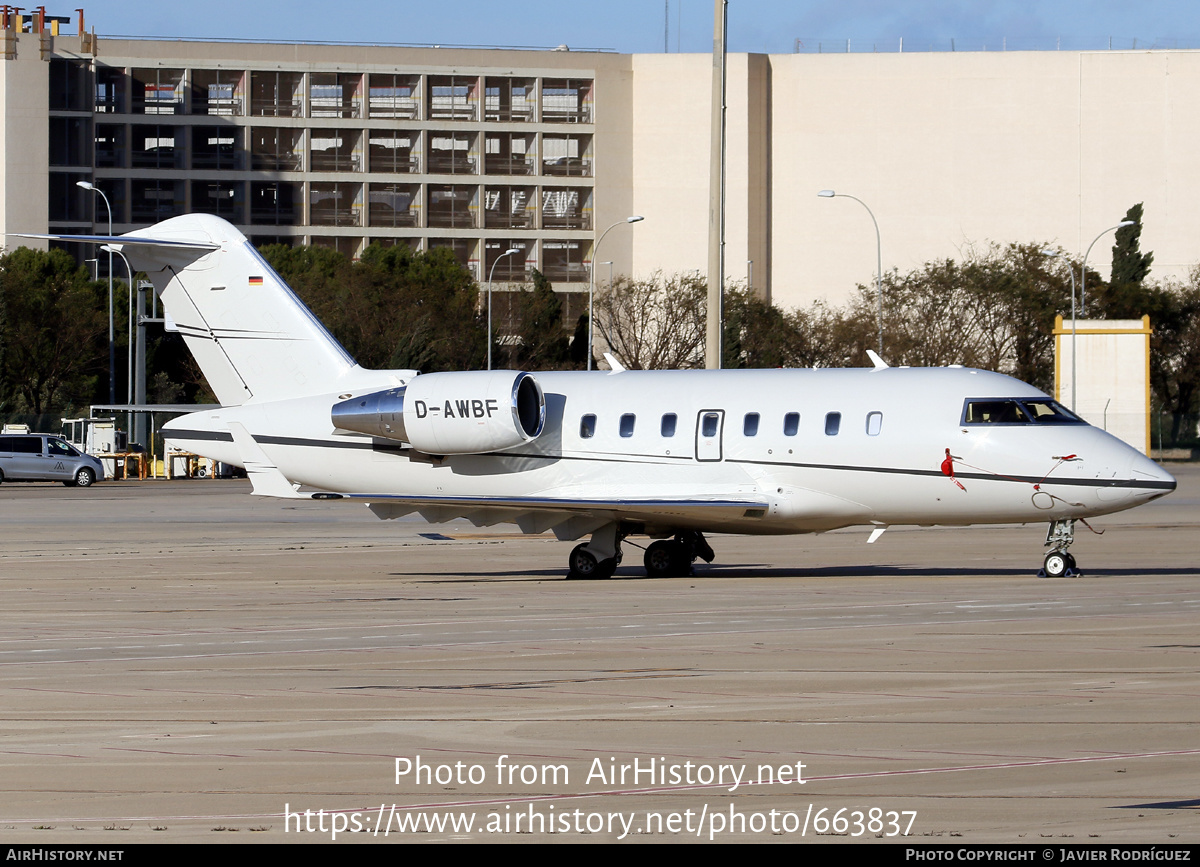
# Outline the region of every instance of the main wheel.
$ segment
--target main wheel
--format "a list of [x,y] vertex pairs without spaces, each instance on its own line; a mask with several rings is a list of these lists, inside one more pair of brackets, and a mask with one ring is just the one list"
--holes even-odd
[[641,559],[646,566],[646,574],[653,578],[670,578],[676,571],[679,558],[678,551],[679,546],[667,539],[659,539],[658,542],[652,542],[646,550],[646,555]]
[[1047,577],[1056,578],[1064,577],[1069,565],[1068,555],[1063,552],[1052,552],[1046,556],[1043,567]]
[[90,487],[96,480],[96,474],[91,468],[83,467],[76,472],[74,479],[74,484],[81,487]]
[[585,543],[577,546],[573,549],[569,557],[569,566],[568,579],[577,580],[586,580],[605,579],[612,576],[617,566],[617,558],[610,558],[599,562],[592,553],[588,551]]

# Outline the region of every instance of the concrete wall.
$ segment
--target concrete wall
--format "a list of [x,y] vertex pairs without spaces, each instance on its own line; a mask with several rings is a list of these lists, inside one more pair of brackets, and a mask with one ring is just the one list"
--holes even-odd
[[[48,219],[49,112],[47,98],[49,83],[49,63],[39,59],[39,43],[37,35],[26,35],[17,46],[17,59],[0,61],[0,111],[3,118],[3,133],[0,140],[0,232],[45,232]],[[32,240],[3,239],[5,247],[27,246],[44,248],[44,244]]]

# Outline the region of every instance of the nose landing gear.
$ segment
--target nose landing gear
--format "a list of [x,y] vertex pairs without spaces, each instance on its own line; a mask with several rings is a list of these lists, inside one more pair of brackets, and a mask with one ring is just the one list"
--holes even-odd
[[1039,571],[1039,577],[1059,578],[1064,577],[1079,577],[1081,573],[1077,569],[1075,558],[1067,550],[1074,540],[1074,518],[1051,522],[1048,529],[1045,544],[1050,550],[1045,557],[1042,570]]

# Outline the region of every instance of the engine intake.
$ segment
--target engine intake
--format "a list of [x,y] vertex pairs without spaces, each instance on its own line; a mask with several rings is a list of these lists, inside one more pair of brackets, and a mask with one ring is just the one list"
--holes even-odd
[[416,377],[405,386],[372,393],[339,402],[331,408],[331,421],[336,429],[360,433],[406,442],[419,451],[439,455],[484,453],[512,448],[532,441],[541,434],[545,424],[545,399],[541,386],[530,373],[515,371],[474,371],[425,374]]

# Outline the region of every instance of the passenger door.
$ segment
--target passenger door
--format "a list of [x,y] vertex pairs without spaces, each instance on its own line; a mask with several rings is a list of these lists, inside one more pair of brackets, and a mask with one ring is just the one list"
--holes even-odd
[[701,410],[698,415],[696,439],[696,460],[701,461],[722,461],[722,445],[723,423],[725,414],[723,410]]

